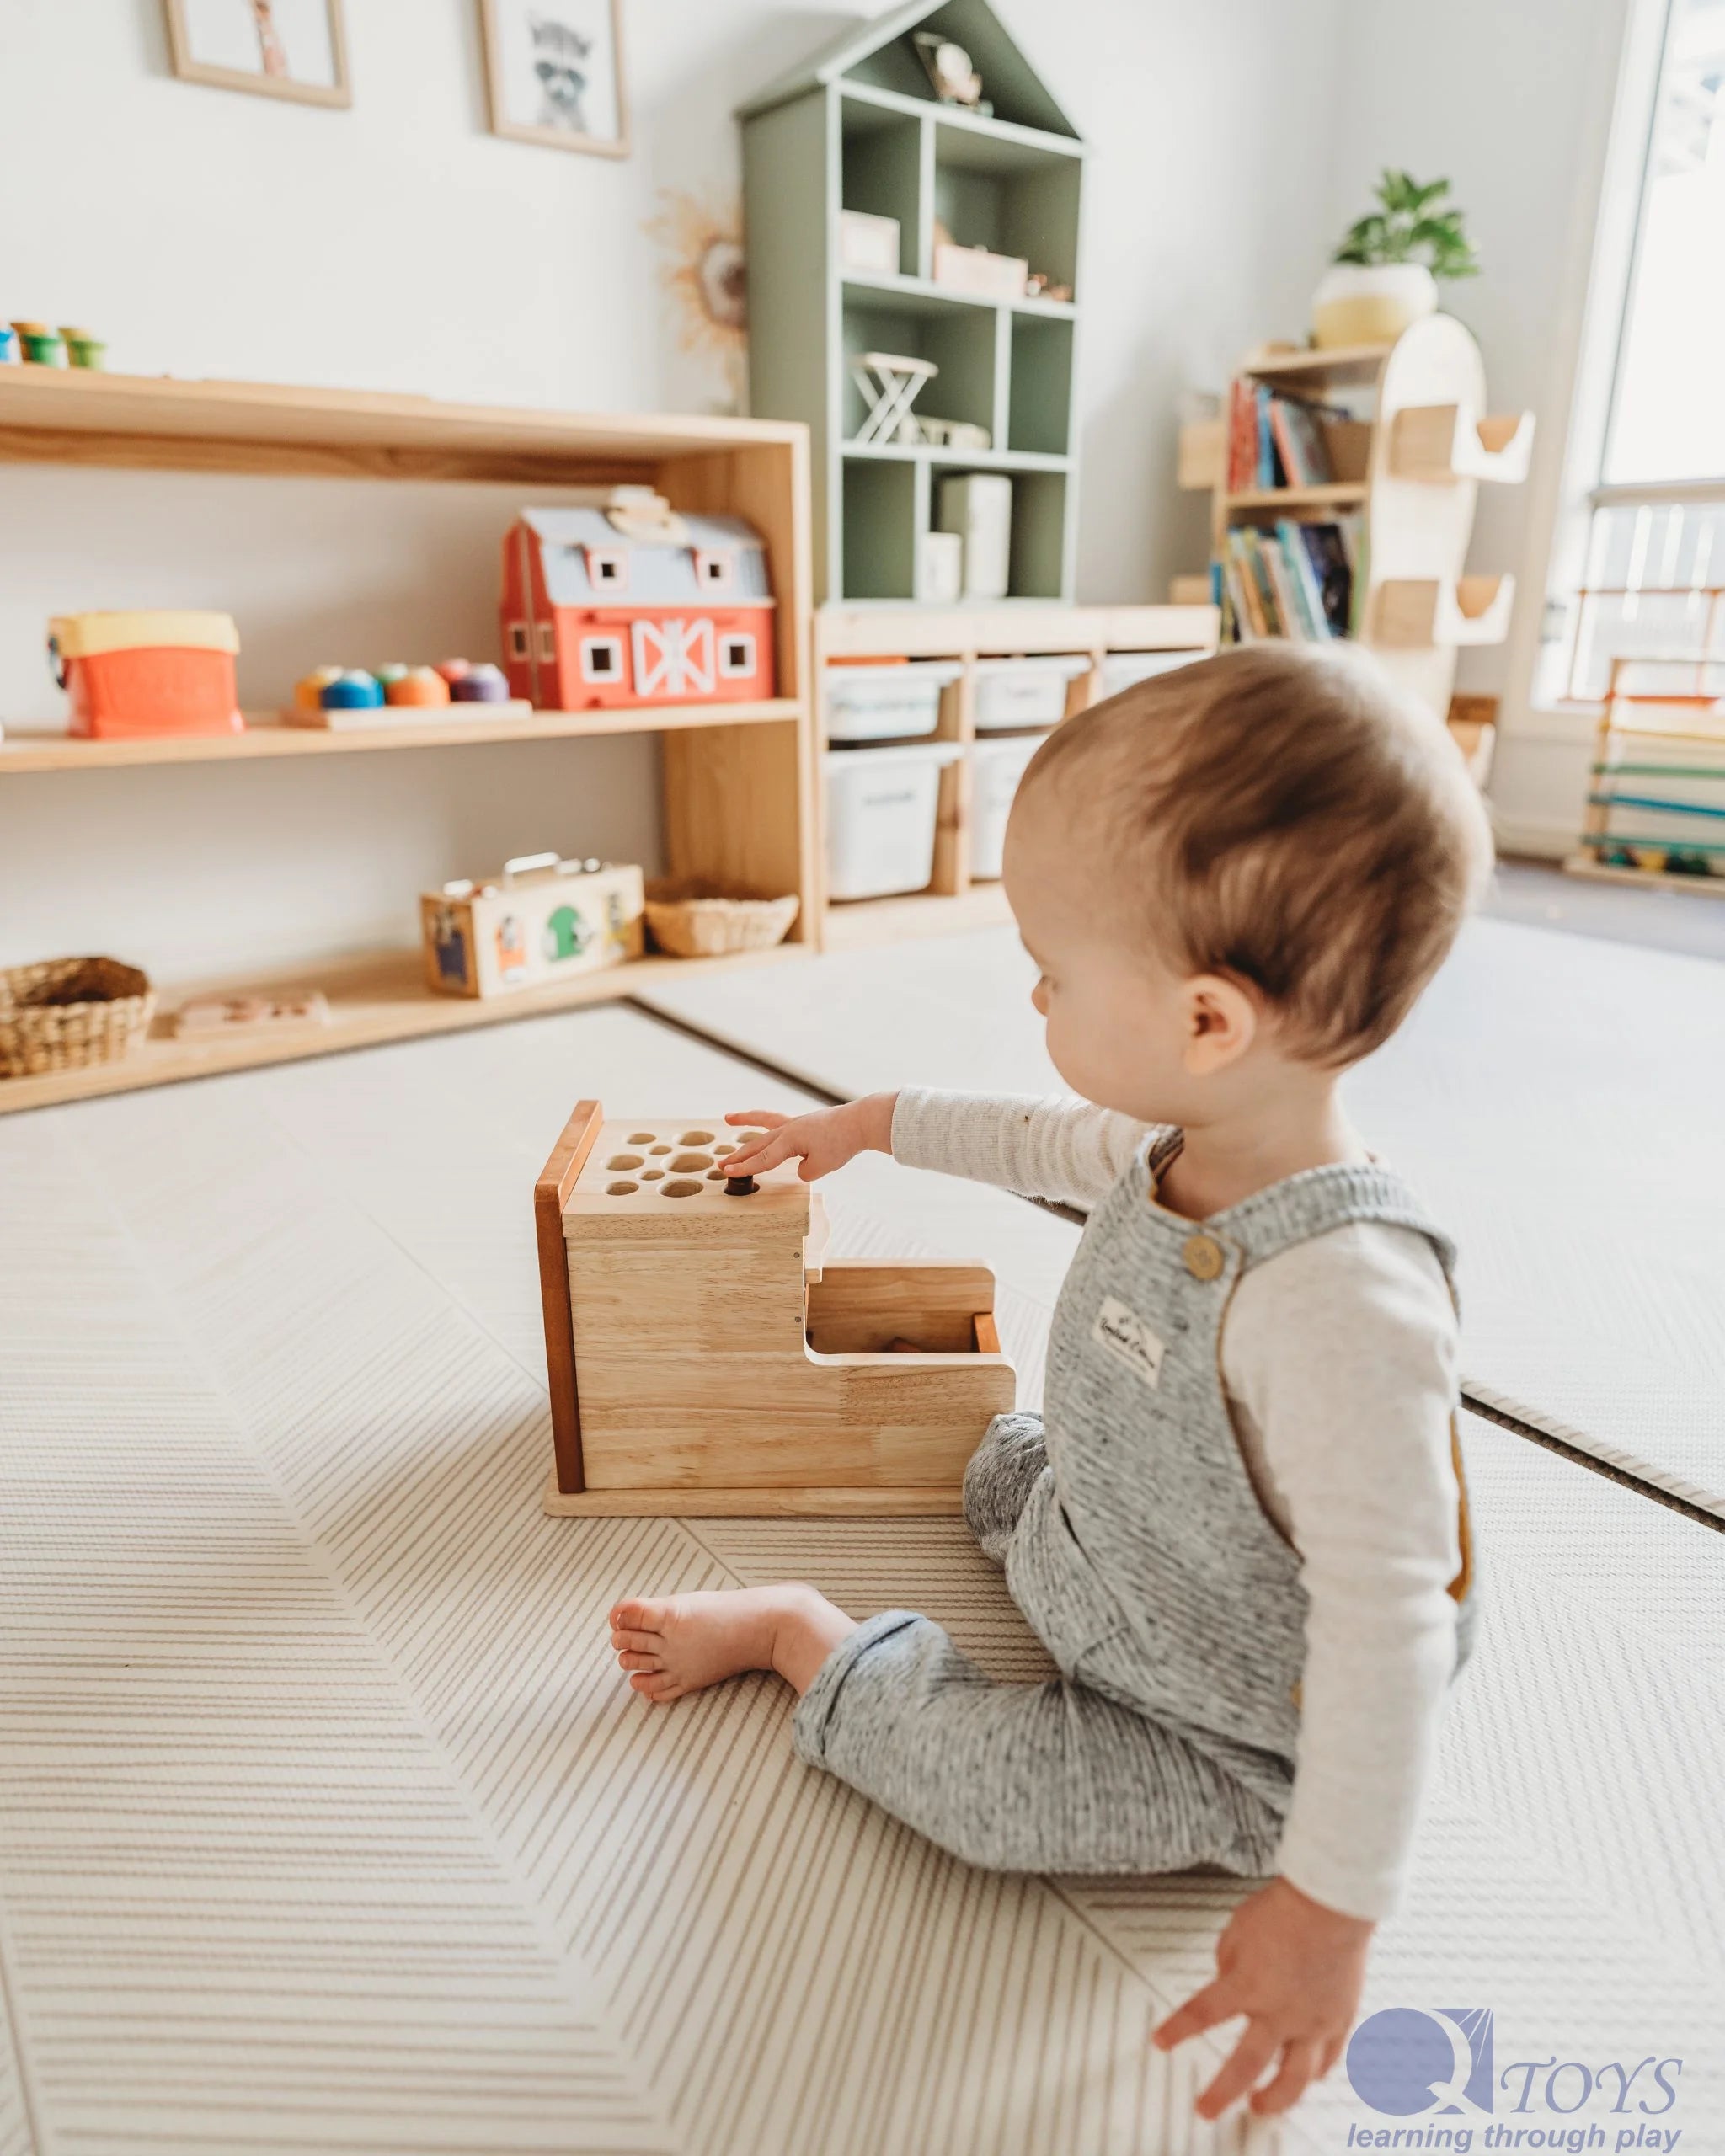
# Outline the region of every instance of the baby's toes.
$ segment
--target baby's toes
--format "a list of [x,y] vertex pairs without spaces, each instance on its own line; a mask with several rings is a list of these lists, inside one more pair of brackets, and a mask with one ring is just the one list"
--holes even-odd
[[621,1669],[629,1673],[646,1673],[660,1671],[663,1667],[662,1657],[655,1652],[627,1651],[619,1653],[617,1659]]
[[610,1624],[614,1632],[633,1631],[657,1633],[662,1631],[668,1605],[664,1600],[629,1599],[618,1604],[610,1614]]
[[662,1671],[633,1673],[628,1678],[630,1688],[655,1703],[665,1703],[681,1696],[685,1689]]
[[642,1653],[656,1653],[663,1651],[664,1641],[662,1636],[657,1633],[612,1628],[611,1642],[614,1649],[621,1654],[628,1652]]

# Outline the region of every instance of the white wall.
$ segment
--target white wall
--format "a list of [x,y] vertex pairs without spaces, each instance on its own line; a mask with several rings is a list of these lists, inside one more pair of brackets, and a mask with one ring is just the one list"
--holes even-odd
[[1338,236],[1365,208],[1378,171],[1389,164],[1424,179],[1447,174],[1479,247],[1484,275],[1445,288],[1442,304],[1471,328],[1481,343],[1493,409],[1531,408],[1538,416],[1534,472],[1524,488],[1481,488],[1470,565],[1513,572],[1518,578],[1516,617],[1509,644],[1462,654],[1458,687],[1503,696],[1502,728],[1492,790],[1502,843],[1567,852],[1578,828],[1592,722],[1530,712],[1529,691],[1541,627],[1551,504],[1561,470],[1618,66],[1631,0],[1450,0],[1439,10],[1424,0],[1348,0],[1343,25],[1327,224]]
[[[644,227],[665,189],[735,192],[734,104],[829,37],[846,15],[761,0],[624,0],[635,154],[619,163],[502,141],[487,133],[474,0],[346,0],[355,105],[335,112],[176,82],[156,0],[6,0],[0,7],[0,252],[6,312],[88,324],[109,338],[116,369],[418,390],[445,397],[593,408],[706,408],[725,392],[718,369],[682,351]],[[1322,260],[1322,177],[1341,0],[1071,0],[1059,10],[1006,0],[1001,11],[1095,143],[1082,372],[1082,596],[1150,598],[1204,553],[1202,504],[1171,489],[1176,396],[1189,382],[1214,382],[1268,322],[1295,319]],[[650,743],[506,748],[6,781],[0,803],[0,963],[60,950],[115,949],[170,979],[410,938],[421,885],[542,845],[650,855],[655,820]],[[61,707],[40,662],[45,616],[78,607],[180,604],[227,608],[242,627],[242,701],[267,708],[309,664],[493,649],[496,542],[520,498],[503,490],[0,467],[0,718],[45,718]]]

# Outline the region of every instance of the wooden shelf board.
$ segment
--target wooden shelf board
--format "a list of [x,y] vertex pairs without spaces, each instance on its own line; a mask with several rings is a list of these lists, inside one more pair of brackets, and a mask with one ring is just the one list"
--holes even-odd
[[281,385],[143,376],[16,366],[0,371],[0,460],[114,464],[152,467],[407,478],[496,478],[530,483],[623,474],[662,461],[765,446],[796,449],[806,430],[796,422],[571,413],[441,403],[426,397]]
[[996,310],[1005,307],[1013,313],[1049,319],[1076,321],[1076,303],[1028,296],[1006,300],[961,291],[932,280],[901,275],[887,275],[841,268],[841,279],[845,290],[909,305],[914,311],[938,312],[948,308]]
[[975,883],[968,891],[951,897],[927,892],[878,899],[830,904],[825,915],[825,943],[830,951],[920,937],[959,933],[1012,924],[1012,915],[1002,885],[997,882]]
[[1239,371],[1247,376],[1268,377],[1293,374],[1326,374],[1369,376],[1378,370],[1394,347],[1388,344],[1370,344],[1335,348],[1323,351],[1310,349],[1271,355],[1244,365]]
[[[131,1054],[114,1062],[35,1076],[0,1079],[0,1114],[390,1043],[536,1017],[627,996],[646,983],[763,963],[796,963],[809,955],[806,944],[786,944],[772,950],[713,959],[680,959],[656,955],[539,988],[484,999],[437,995],[424,985],[422,953],[416,947],[390,951],[283,974],[266,971],[248,978],[165,988],[159,993],[170,1017],[158,1015],[149,1038]],[[180,1040],[168,1030],[172,1010],[194,995],[306,991],[323,990],[332,1010],[330,1023],[285,1033]]]
[[1365,501],[1370,490],[1364,482],[1337,482],[1326,484],[1242,491],[1223,495],[1226,510],[1267,510],[1284,507],[1358,505]]
[[1071,457],[1051,453],[991,449],[984,451],[923,444],[861,443],[848,440],[840,446],[846,461],[919,462],[986,470],[1070,472],[1073,465]]
[[88,741],[50,728],[9,729],[0,744],[0,777],[29,772],[267,759],[339,753],[462,746],[488,743],[582,738],[796,720],[801,707],[794,700],[779,699],[740,704],[633,707],[576,712],[537,712],[501,718],[335,730],[290,726],[273,713],[248,714],[246,731],[239,734]]

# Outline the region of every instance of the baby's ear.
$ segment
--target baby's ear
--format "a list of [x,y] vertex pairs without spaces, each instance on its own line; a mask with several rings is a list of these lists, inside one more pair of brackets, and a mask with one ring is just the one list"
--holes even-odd
[[1257,1000],[1244,985],[1222,974],[1207,974],[1191,977],[1183,985],[1182,994],[1186,1022],[1184,1062],[1188,1073],[1195,1077],[1214,1075],[1239,1061],[1259,1034],[1260,1012]]

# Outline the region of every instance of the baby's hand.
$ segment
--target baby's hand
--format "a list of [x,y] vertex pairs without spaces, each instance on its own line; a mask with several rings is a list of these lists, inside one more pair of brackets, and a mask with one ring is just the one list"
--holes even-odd
[[724,1163],[728,1176],[760,1174],[793,1157],[800,1158],[799,1176],[808,1182],[831,1173],[861,1152],[873,1149],[890,1152],[892,1111],[895,1095],[878,1095],[789,1118],[773,1111],[729,1113],[724,1119],[729,1125],[764,1129],[766,1134],[739,1147]]
[[[1247,2022],[1231,2055],[1196,2102],[1199,2116],[1212,2120],[1250,2090],[1249,2109],[1259,2115],[1287,2111],[1312,2080],[1327,2076],[1344,2047],[1358,2008],[1374,1924],[1327,1908],[1278,1876],[1239,1906],[1217,1943],[1218,1978],[1191,1998],[1154,2032],[1156,2044],[1166,2050],[1205,2030],[1243,2015]],[[1266,2086],[1258,2086],[1272,2065],[1279,2069]]]

